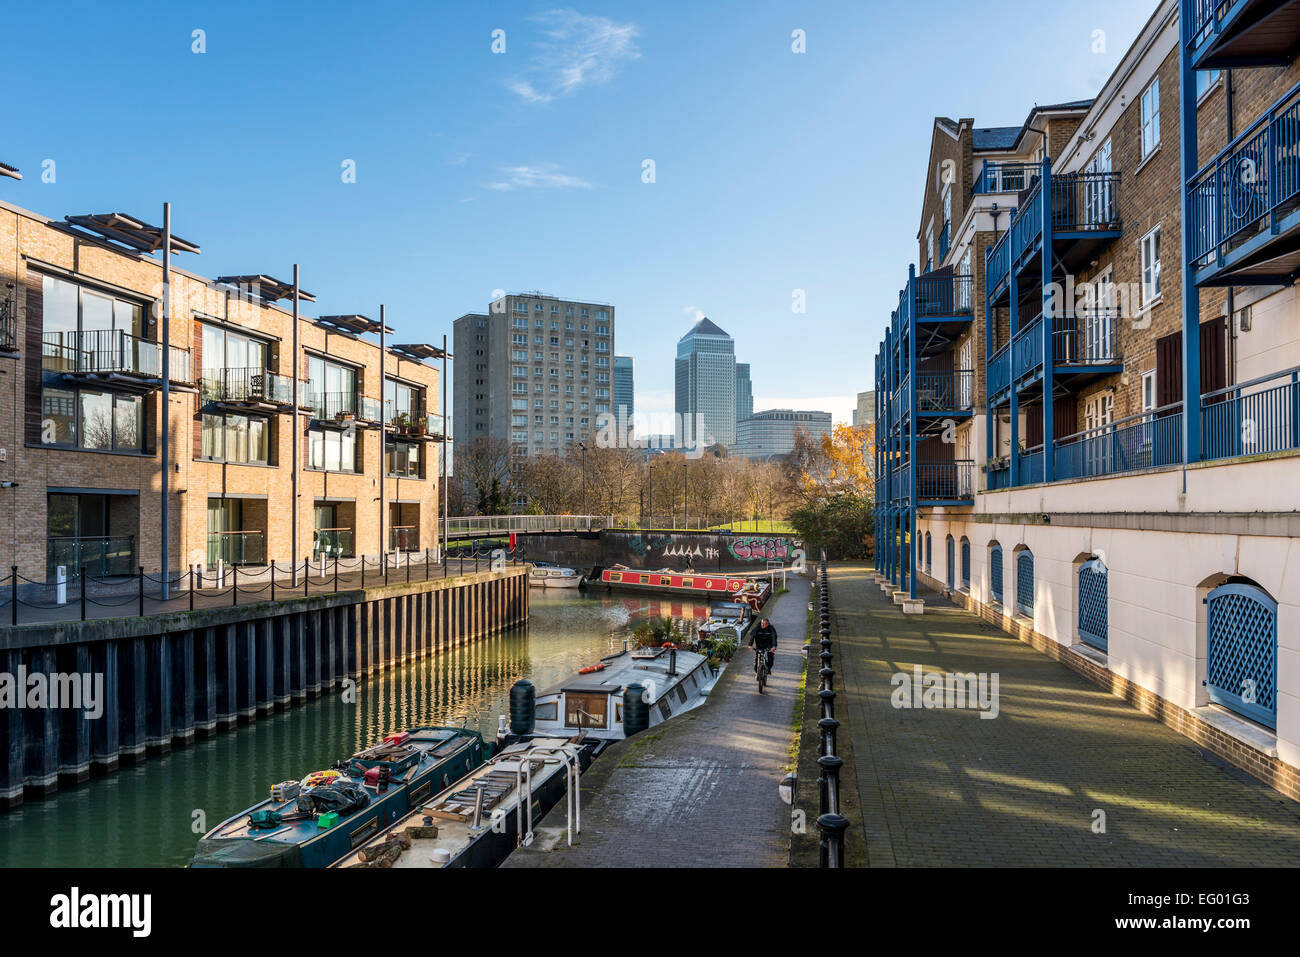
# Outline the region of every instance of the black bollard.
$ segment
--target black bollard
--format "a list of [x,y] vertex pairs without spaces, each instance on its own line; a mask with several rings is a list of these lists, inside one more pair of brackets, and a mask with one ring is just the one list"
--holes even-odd
[[849,825],[848,819],[837,813],[827,813],[818,817],[817,824],[821,833],[820,852],[820,866],[825,869],[840,869],[844,867],[844,833]]
[[832,689],[818,691],[818,696],[821,700],[822,708],[822,717],[827,718],[834,718],[834,702],[836,694]]
[[832,718],[822,718],[818,723],[823,744],[821,756],[837,754],[837,729],[840,723]]

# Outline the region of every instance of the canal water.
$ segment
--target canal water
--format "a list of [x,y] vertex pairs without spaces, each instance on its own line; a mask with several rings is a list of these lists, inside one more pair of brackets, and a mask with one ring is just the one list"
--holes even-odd
[[529,677],[541,690],[618,649],[642,620],[666,616],[685,621],[706,617],[706,604],[534,588],[530,597],[531,620],[527,625],[422,660],[357,684],[354,702],[346,702],[338,691],[160,756],[33,801],[0,816],[0,866],[116,867],[185,865],[204,831],[266,796],[270,785],[324,768],[393,731],[424,725],[468,723],[494,742],[499,716],[508,713],[508,689],[521,677]]

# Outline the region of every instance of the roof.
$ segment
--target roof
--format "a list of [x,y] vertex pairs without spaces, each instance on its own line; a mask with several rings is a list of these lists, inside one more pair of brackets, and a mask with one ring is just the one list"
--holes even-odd
[[[244,290],[248,290],[266,302],[273,302],[292,299],[294,294],[294,283],[280,280],[265,274],[245,274],[241,275],[229,275],[217,277],[216,282],[232,286]],[[313,294],[298,288],[298,299],[315,303],[316,299]]]
[[1011,149],[1020,136],[1023,127],[995,127],[996,128],[973,129],[972,134],[972,148],[977,151]]
[[729,334],[727,333],[712,321],[706,317],[702,317],[695,324],[682,338],[683,339],[694,336],[701,335],[716,336],[730,338]]

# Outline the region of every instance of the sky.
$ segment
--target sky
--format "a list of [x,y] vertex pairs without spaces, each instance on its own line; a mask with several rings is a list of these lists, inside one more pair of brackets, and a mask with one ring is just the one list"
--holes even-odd
[[756,408],[820,409],[848,422],[857,392],[870,389],[874,354],[915,254],[933,117],[973,116],[979,126],[1020,125],[1032,106],[1094,96],[1156,6],[1155,1],[773,0],[546,3],[441,0],[403,3],[47,3],[10,5],[0,43],[9,79],[0,90],[0,160],[22,169],[23,182],[0,178],[0,199],[51,217],[119,211],[160,223],[162,202],[172,203],[174,232],[203,246],[201,256],[177,256],[175,264],[205,276],[263,273],[287,279],[295,262],[321,314],[386,311],[400,342],[438,342],[464,312],[484,311],[493,293],[531,291],[616,305],[615,351],[634,357],[638,413],[672,413],[674,344],[701,314],[735,337],[738,361],[751,362]]

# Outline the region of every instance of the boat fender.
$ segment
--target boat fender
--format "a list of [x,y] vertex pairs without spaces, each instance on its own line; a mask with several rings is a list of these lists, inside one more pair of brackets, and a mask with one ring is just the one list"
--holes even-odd
[[523,736],[532,732],[535,724],[535,705],[536,691],[533,682],[525,678],[514,683],[509,694],[509,706],[511,729],[514,734]]
[[647,729],[650,723],[650,710],[651,704],[648,700],[646,689],[642,684],[634,682],[627,685],[623,694],[623,728],[625,735],[629,737]]

